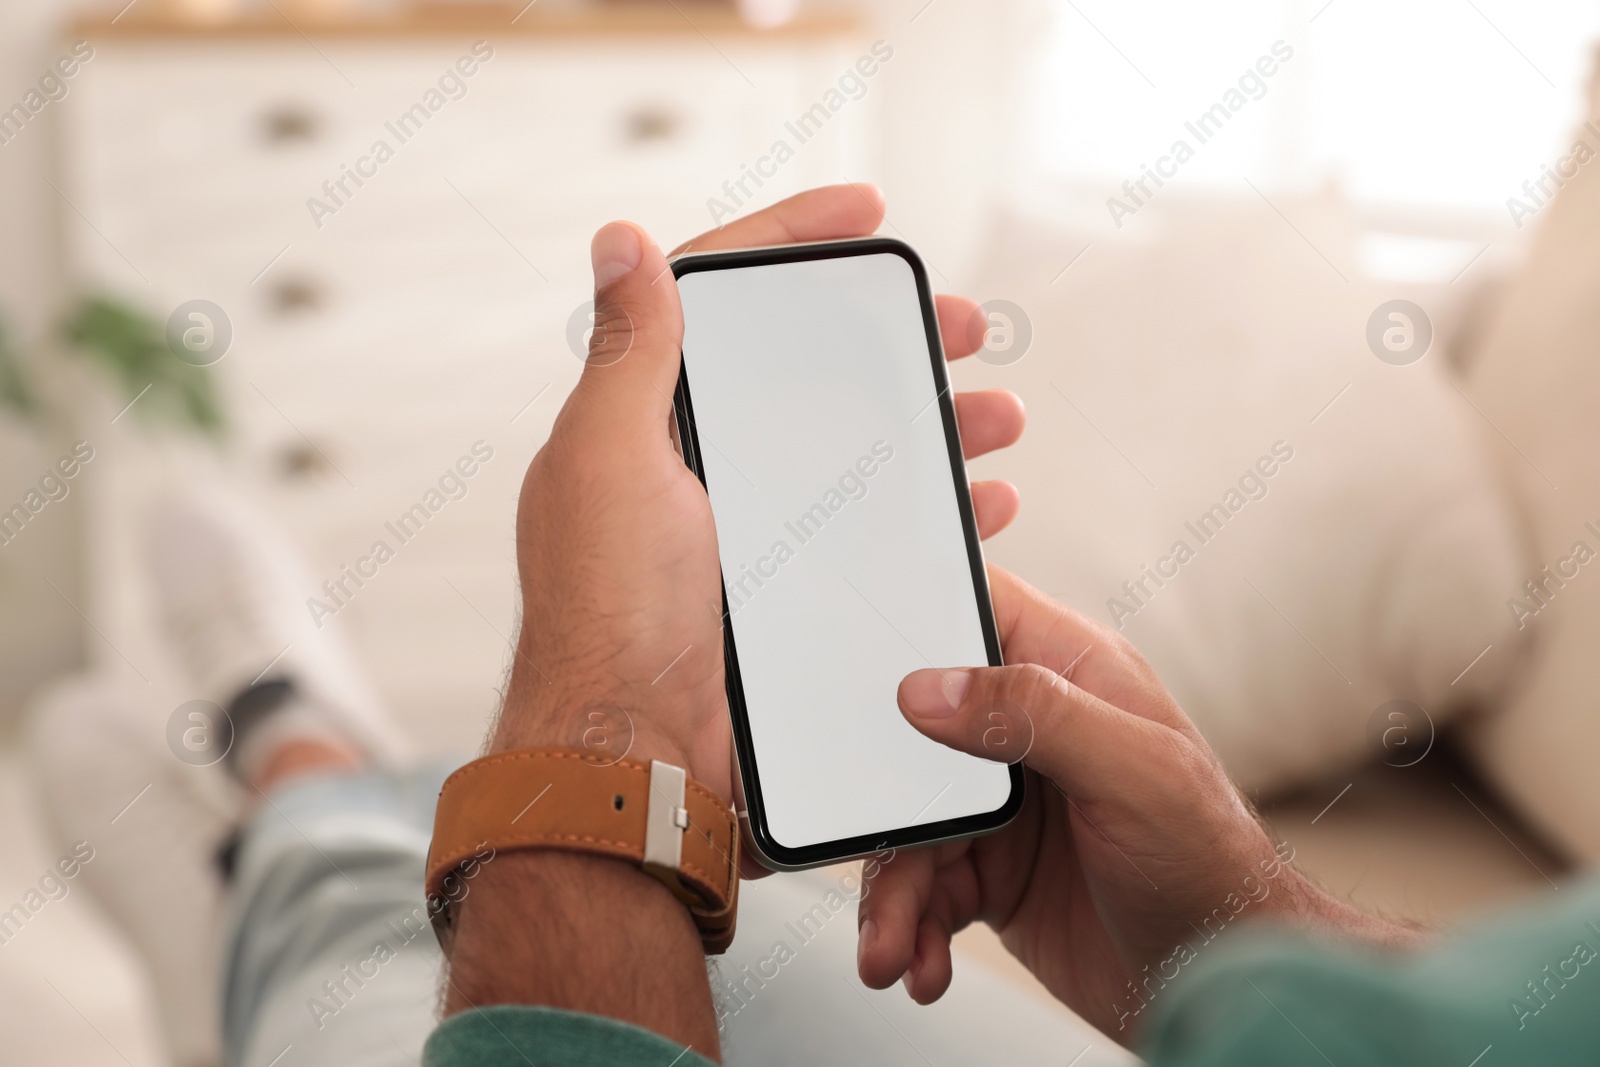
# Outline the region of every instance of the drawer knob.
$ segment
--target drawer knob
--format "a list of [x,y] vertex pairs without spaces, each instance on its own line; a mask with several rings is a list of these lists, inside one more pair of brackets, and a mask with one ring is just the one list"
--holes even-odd
[[263,139],[270,145],[279,146],[300,142],[312,142],[318,137],[321,124],[314,112],[302,106],[287,104],[271,107],[261,117],[261,128]]
[[646,144],[674,140],[680,133],[684,123],[678,113],[659,107],[646,105],[635,108],[626,115],[624,123],[626,139],[633,144]]
[[325,304],[326,292],[323,286],[312,279],[301,277],[288,277],[271,287],[269,295],[273,311],[284,316],[312,312],[320,309]]
[[278,476],[285,482],[300,482],[314,480],[330,474],[334,469],[322,448],[307,442],[286,443],[278,449],[274,458]]

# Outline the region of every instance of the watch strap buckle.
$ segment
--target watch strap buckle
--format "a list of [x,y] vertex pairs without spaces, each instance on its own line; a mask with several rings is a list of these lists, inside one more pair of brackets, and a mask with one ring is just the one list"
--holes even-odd
[[686,805],[687,774],[686,769],[655,759],[650,764],[649,795],[647,809],[643,867],[658,878],[671,878],[670,884],[677,884],[682,862],[683,836],[690,824]]

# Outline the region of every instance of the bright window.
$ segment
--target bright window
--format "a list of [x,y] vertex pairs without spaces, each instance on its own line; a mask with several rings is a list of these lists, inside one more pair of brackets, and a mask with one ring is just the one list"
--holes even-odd
[[[1311,188],[1334,180],[1356,203],[1491,212],[1510,222],[1505,200],[1567,153],[1584,116],[1600,6],[1576,0],[1546,0],[1534,6],[1503,0],[1234,0],[1210,5],[1157,0],[1049,0],[1053,18],[1037,54],[1029,152],[1040,176],[1063,178],[1097,196],[1111,196],[1185,139],[1195,153],[1183,164],[1168,163],[1178,188],[1235,188],[1247,194],[1246,178],[1264,191]],[[1280,40],[1294,53],[1257,87],[1248,76],[1244,101],[1204,143],[1187,127],[1225,96]],[[1591,148],[1600,149],[1600,135],[1586,134]]]

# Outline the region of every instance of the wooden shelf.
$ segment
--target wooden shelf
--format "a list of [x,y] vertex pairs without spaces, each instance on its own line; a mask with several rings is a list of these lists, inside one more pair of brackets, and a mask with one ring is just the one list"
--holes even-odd
[[731,5],[704,2],[595,2],[591,6],[541,9],[538,4],[460,3],[420,5],[387,17],[343,16],[316,18],[272,10],[247,12],[225,21],[209,22],[186,18],[158,8],[159,0],[144,0],[118,16],[115,10],[82,16],[71,23],[72,34],[95,41],[110,39],[256,39],[290,37],[351,38],[429,37],[466,34],[494,34],[498,38],[703,35],[778,42],[859,33],[865,23],[844,12],[804,15],[779,29],[765,30],[752,27],[740,19]]

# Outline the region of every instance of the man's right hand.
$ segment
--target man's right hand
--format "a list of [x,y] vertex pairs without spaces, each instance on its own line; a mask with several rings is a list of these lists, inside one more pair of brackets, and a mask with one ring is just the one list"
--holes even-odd
[[906,852],[878,868],[861,903],[858,966],[864,984],[883,989],[902,977],[913,999],[927,1004],[942,996],[952,977],[950,937],[973,921],[989,922],[1007,948],[1058,998],[1112,1038],[1131,1044],[1143,1005],[1200,953],[1217,932],[1236,922],[1265,918],[1396,946],[1415,942],[1417,933],[1366,915],[1318,890],[1291,865],[1292,849],[1274,843],[1224,772],[1215,755],[1144,659],[1123,636],[1050,599],[1001,569],[990,567],[990,581],[1007,667],[914,671],[900,686],[900,706],[915,728],[946,745],[985,758],[1010,762],[1021,756],[1028,773],[1026,803],[1015,821],[994,835]]

